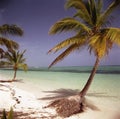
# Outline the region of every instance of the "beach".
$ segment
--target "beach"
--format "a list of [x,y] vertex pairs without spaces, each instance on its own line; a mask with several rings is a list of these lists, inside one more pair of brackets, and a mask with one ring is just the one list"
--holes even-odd
[[[18,71],[17,77],[18,81],[17,82],[7,83],[0,83],[0,110],[4,109],[8,110],[12,107],[15,112],[22,112],[27,113],[27,115],[20,118],[25,119],[32,117],[30,118],[35,119],[65,119],[61,117],[60,117],[56,115],[55,109],[51,108],[43,108],[46,106],[54,99],[57,99],[61,97],[64,97],[76,95],[86,82],[87,78],[89,75],[89,73],[80,73],[70,72],[63,71],[65,72],[35,71],[29,71],[26,73],[22,71]],[[83,113],[76,114],[72,116],[65,118],[66,119],[102,119],[100,118],[107,119],[120,119],[120,86],[119,88],[120,80],[119,75],[118,73],[114,74],[103,73],[101,74],[97,73],[95,77],[95,79],[86,97],[89,106],[90,107],[87,107]],[[0,80],[7,80],[11,78],[13,73],[11,70],[0,70]],[[91,108],[94,104],[95,108]]]

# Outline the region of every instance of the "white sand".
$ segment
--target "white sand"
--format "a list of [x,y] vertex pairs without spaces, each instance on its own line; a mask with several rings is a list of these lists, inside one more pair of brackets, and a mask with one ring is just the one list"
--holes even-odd
[[[30,116],[35,118],[36,119],[53,119],[54,115],[56,114],[54,109],[46,108],[42,108],[47,105],[48,105],[48,101],[44,100],[38,100],[31,92],[27,92],[23,90],[16,88],[15,83],[14,85],[11,83],[0,83],[0,110],[3,110],[4,108],[9,111],[10,107],[13,107],[14,111],[22,111],[25,113],[31,113]],[[88,108],[84,113],[77,114],[67,118],[65,119],[120,119],[120,102],[115,100],[109,100],[109,98],[106,100],[99,100],[101,99],[97,98],[98,97],[94,98],[93,97],[88,100],[92,100],[93,103],[94,101],[94,105],[95,105],[100,109],[98,110],[93,110]],[[46,96],[45,95],[43,92],[39,92],[39,93],[41,96],[41,98]],[[62,119],[64,118],[57,117],[54,119]],[[23,117],[23,119],[27,119],[27,117]],[[3,78],[1,77],[1,79],[5,79]]]

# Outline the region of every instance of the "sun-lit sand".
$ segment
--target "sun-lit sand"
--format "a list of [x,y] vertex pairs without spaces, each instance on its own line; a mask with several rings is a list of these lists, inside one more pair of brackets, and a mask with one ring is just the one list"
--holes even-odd
[[[18,111],[26,113],[30,114],[28,115],[34,118],[32,119],[64,119],[56,115],[56,113],[54,109],[50,108],[43,108],[47,105],[48,105],[50,100],[41,100],[36,98],[34,94],[31,93],[32,89],[29,92],[16,87],[15,83],[4,83],[0,83],[0,108],[1,112],[3,109],[9,110],[12,106],[14,110],[14,111]],[[89,108],[86,109],[85,112],[71,116],[72,117],[64,118],[66,119],[120,119],[120,102],[116,102],[114,99],[112,102],[108,99],[109,100],[101,100],[98,98],[97,97],[93,98],[93,97],[91,98],[87,97],[88,101],[89,102],[94,104],[98,109],[96,110]],[[42,99],[43,96],[44,98],[46,94],[45,93],[41,91],[41,93],[39,90],[39,95],[40,95]],[[6,78],[2,77],[0,77],[0,81],[2,78],[2,80]],[[26,119],[29,117],[23,117],[25,116],[21,117],[24,119],[24,118]],[[18,82],[17,82],[16,83],[20,83]]]

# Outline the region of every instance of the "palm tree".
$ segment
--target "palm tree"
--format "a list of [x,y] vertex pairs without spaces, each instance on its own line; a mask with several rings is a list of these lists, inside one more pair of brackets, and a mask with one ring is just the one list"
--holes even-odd
[[[13,48],[13,49],[17,49],[19,46],[20,45],[16,42],[5,37],[6,36],[10,35],[15,36],[22,36],[23,34],[23,30],[19,27],[16,25],[11,25],[5,24],[1,26],[0,27],[0,46],[6,46],[7,49],[9,50]],[[0,57],[2,58],[4,51],[5,50],[1,47],[0,50]]]
[[1,61],[1,65],[5,67],[13,67],[14,73],[14,75],[12,80],[13,82],[16,78],[17,71],[19,68],[23,68],[25,72],[26,70],[27,72],[27,64],[25,63],[26,59],[24,58],[24,54],[26,51],[25,49],[23,52],[15,51],[17,50],[12,50],[7,52],[6,52],[4,56],[4,60]]
[[106,8],[108,9],[103,10],[103,1],[101,0],[67,0],[66,5],[65,3],[66,8],[75,8],[76,12],[73,17],[70,17],[64,18],[54,24],[50,29],[49,34],[55,34],[63,32],[74,31],[75,33],[75,35],[61,42],[48,51],[48,53],[52,52],[56,52],[64,48],[67,48],[50,64],[49,68],[54,65],[58,62],[62,60],[72,52],[76,50],[80,50],[82,48],[86,46],[88,49],[89,53],[93,53],[95,55],[96,59],[96,60],[90,75],[86,84],[82,90],[79,94],[80,100],[80,105],[82,105],[82,101],[86,94],[92,82],[98,66],[100,61],[104,56],[108,55],[109,52],[112,48],[113,44],[115,44],[120,45],[120,28],[108,27],[109,23],[110,25],[111,18],[110,16],[113,10],[120,5],[120,0],[115,0]]

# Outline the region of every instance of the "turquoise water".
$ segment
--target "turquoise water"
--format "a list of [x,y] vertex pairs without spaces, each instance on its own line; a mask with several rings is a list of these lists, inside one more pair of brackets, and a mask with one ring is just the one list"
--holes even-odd
[[[46,68],[32,69],[26,72],[22,71],[18,71],[17,74],[17,79],[22,79],[22,82],[17,82],[14,84],[18,87],[25,89],[29,91],[31,87],[34,94],[37,90],[37,92],[42,91],[47,91],[47,90],[51,91],[55,89],[76,89],[81,90],[86,82],[89,76],[91,69],[91,67],[60,67],[58,68],[53,68],[50,70],[49,70]],[[99,95],[106,96],[114,97],[117,101],[117,99],[120,100],[120,66],[101,66],[96,74],[94,78],[94,80],[90,88],[89,93],[95,93]],[[11,79],[13,76],[13,71],[11,70],[0,70],[0,76],[6,77],[7,79]],[[38,93],[35,94],[38,95]]]

